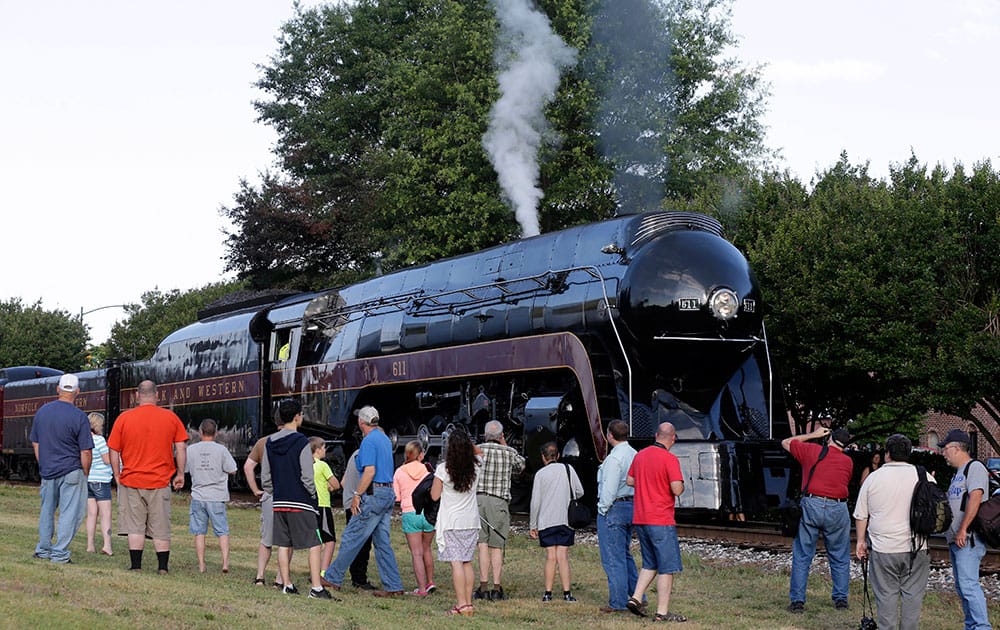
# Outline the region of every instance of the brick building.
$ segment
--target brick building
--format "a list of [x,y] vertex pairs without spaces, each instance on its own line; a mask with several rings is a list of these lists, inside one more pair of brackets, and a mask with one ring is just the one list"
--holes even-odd
[[[968,432],[975,443],[976,448],[974,452],[977,458],[983,461],[991,457],[1000,457],[1000,455],[980,433],[979,428],[974,424],[960,417],[936,412],[931,412],[925,421],[923,433],[920,438],[920,445],[939,452],[938,443],[951,429],[958,429]],[[1000,426],[982,407],[978,406],[972,412],[979,419],[984,427],[996,438],[1000,441]]]

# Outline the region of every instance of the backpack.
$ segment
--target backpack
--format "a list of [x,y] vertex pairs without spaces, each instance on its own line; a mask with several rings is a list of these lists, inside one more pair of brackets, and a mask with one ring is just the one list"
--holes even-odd
[[[1000,495],[994,495],[980,505],[976,516],[972,523],[970,530],[975,533],[978,538],[988,546],[1000,549]],[[962,507],[964,511],[968,496],[968,485],[962,499]],[[966,466],[963,473],[967,480],[969,469],[973,463],[971,460]]]
[[413,503],[416,513],[422,513],[430,525],[435,525],[440,505],[440,501],[435,501],[430,498],[430,491],[434,478],[434,474],[428,473],[423,479],[415,488],[412,494]]
[[910,510],[910,523],[912,547],[915,552],[930,535],[943,533],[948,529],[952,521],[952,513],[947,494],[933,482],[928,480],[925,468],[921,466],[916,466],[918,478],[913,491]]

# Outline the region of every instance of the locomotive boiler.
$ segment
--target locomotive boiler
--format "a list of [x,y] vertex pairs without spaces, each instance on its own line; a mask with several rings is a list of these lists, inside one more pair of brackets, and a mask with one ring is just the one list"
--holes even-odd
[[[407,440],[418,439],[434,454],[450,430],[462,425],[476,436],[490,419],[504,422],[508,442],[529,457],[529,472],[539,467],[539,446],[555,439],[595,497],[596,468],[607,452],[606,425],[613,419],[625,420],[636,448],[650,442],[660,421],[673,422],[679,438],[672,450],[680,458],[688,489],[679,499],[680,510],[760,516],[777,506],[787,489],[788,459],[777,443],[790,432],[774,381],[763,321],[760,291],[744,256],[724,238],[716,220],[694,213],[658,212],[627,216],[516,241],[490,249],[405,269],[342,288],[254,300],[204,311],[197,322],[168,335],[148,361],[115,364],[100,372],[107,389],[106,404],[109,418],[131,405],[138,382],[148,377],[160,384],[161,404],[175,409],[193,434],[203,417],[220,421],[219,440],[242,458],[257,437],[270,431],[273,403],[284,396],[299,396],[304,406],[304,431],[328,438],[342,458],[359,440],[353,412],[367,403],[376,406],[398,452]],[[17,393],[20,382],[7,385],[4,413]],[[524,478],[514,489],[531,488]]]

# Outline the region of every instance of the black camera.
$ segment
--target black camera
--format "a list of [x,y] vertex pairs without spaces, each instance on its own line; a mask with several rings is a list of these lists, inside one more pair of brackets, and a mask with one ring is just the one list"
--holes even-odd
[[872,617],[865,616],[861,618],[859,626],[859,630],[877,630],[877,625],[876,621]]

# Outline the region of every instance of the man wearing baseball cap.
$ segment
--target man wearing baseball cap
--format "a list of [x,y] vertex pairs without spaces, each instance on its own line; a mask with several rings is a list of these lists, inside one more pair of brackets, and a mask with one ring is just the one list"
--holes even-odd
[[[71,563],[69,545],[86,514],[87,482],[94,447],[87,415],[73,404],[79,391],[78,378],[70,373],[60,377],[57,387],[57,399],[41,406],[34,416],[30,436],[41,477],[41,507],[39,521],[39,541],[33,554],[35,558],[62,564]],[[56,528],[56,510],[59,514]],[[57,538],[53,545],[53,534]]]
[[403,588],[398,566],[390,540],[390,519],[395,500],[395,495],[392,485],[394,471],[393,448],[389,438],[379,426],[380,418],[377,410],[371,406],[364,406],[357,411],[358,425],[363,436],[356,461],[356,467],[360,477],[352,498],[351,511],[354,515],[343,532],[338,554],[323,576],[322,585],[339,591],[346,571],[370,536],[384,590],[373,591],[375,597],[391,597],[403,595]]
[[947,493],[954,520],[946,533],[952,565],[955,587],[962,603],[966,629],[986,630],[992,627],[989,622],[985,596],[979,581],[979,572],[981,560],[986,552],[986,545],[969,530],[982,502],[988,499],[988,473],[984,465],[970,456],[971,439],[968,433],[955,429],[949,432],[939,445],[948,464],[957,469]]
[[[802,516],[793,547],[788,610],[793,613],[803,613],[806,598],[807,580],[819,537],[823,537],[827,553],[832,582],[832,597],[835,609],[847,609],[850,572],[850,516],[847,505],[849,483],[853,473],[853,461],[843,451],[852,438],[846,429],[840,428],[832,431],[824,426],[812,432],[784,439],[781,444],[802,466],[801,506]],[[822,438],[823,445],[808,442]]]

